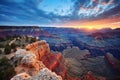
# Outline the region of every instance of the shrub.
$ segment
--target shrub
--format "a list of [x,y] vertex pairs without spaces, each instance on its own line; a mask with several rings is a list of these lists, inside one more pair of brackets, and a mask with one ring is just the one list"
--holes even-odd
[[0,42],[5,41],[5,39],[0,37]]
[[4,45],[2,44],[0,44],[0,48],[4,48]]
[[0,54],[2,54],[2,51],[0,49]]
[[1,59],[0,60],[0,80],[9,80],[16,74],[13,67],[12,66],[9,62],[9,60],[5,57]]
[[8,45],[6,45],[4,51],[5,54],[9,54],[11,51],[11,47]]
[[12,40],[13,39],[12,36],[8,35],[6,36],[6,40]]
[[36,41],[36,38],[31,38],[30,44],[31,43],[32,43]]
[[14,43],[12,43],[10,47],[12,48],[10,49],[15,49],[18,45]]

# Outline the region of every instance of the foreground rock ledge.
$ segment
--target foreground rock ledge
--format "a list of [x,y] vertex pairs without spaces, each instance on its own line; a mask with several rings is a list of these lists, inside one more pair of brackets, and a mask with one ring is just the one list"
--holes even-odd
[[[26,47],[26,49],[18,49],[15,53],[14,60],[12,61],[19,62],[15,65],[17,65],[15,68],[16,73],[18,73],[10,80],[105,80],[104,78],[102,79],[96,79],[92,73],[93,72],[87,72],[89,73],[80,78],[76,78],[69,75],[67,72],[65,65],[66,60],[64,60],[61,53],[50,52],[49,44],[47,43],[45,42],[47,41],[41,40],[43,41],[38,41],[31,44],[28,44]],[[84,56],[83,54],[80,58],[84,59],[83,58],[82,56]],[[88,51],[84,51],[86,52],[88,53]],[[89,57],[89,53],[88,55],[87,53],[88,57]]]
[[[63,80],[61,79],[65,77],[61,71],[57,71],[60,72],[61,72],[62,78],[61,76],[56,74],[55,71],[57,69],[59,69],[63,71],[65,70],[66,71],[64,67],[61,62],[62,58],[61,54],[56,55],[56,54],[50,52],[49,44],[47,43],[45,42],[47,41],[41,40],[43,41],[38,41],[33,43],[26,46],[26,49],[18,49],[15,53],[14,59],[15,61],[18,60],[17,67],[16,65],[15,70],[17,74],[17,75],[12,78],[11,80]],[[53,62],[52,60],[53,58]],[[57,64],[54,64],[55,63]]]
[[21,73],[13,77],[11,80],[62,80],[62,78],[54,73],[55,72],[51,72],[48,68],[43,68],[43,70],[42,68],[36,76],[31,76],[28,74],[24,72],[25,73]]

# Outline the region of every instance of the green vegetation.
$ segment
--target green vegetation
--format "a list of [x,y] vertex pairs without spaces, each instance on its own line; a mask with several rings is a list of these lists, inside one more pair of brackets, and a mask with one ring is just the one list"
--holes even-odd
[[12,40],[13,39],[12,36],[8,36],[10,35],[6,36],[6,40]]
[[2,44],[0,44],[0,48],[4,48],[4,45]]
[[12,66],[9,62],[9,60],[5,57],[1,59],[0,60],[0,80],[9,80],[16,74],[13,67]]
[[29,37],[27,36],[25,36],[26,40],[24,41],[29,42]]
[[[0,43],[0,48],[4,48],[4,52],[5,54],[9,54],[11,51],[11,50],[15,52],[16,51],[16,47],[20,47],[24,48],[27,44],[32,43],[37,41],[36,37],[22,36],[14,35],[16,36],[7,36],[5,40],[5,41]],[[13,43],[10,45],[9,46],[10,41],[12,41],[13,39]]]
[[13,49],[15,53],[16,49],[16,47],[19,46],[20,46],[20,45],[13,43],[10,45],[7,44],[5,47],[4,52],[5,54],[9,54],[11,51],[11,49]]
[[18,44],[12,43],[10,47],[12,48],[10,49],[14,49],[18,46],[16,45]]
[[36,40],[36,38],[31,38],[30,43],[37,41]]
[[12,43],[10,47],[12,47],[10,48],[14,50],[14,53],[16,51],[16,47],[20,47],[20,44],[18,44]]
[[2,54],[2,51],[0,49],[0,54]]
[[0,38],[0,42],[4,41],[5,39],[4,38]]
[[5,54],[9,54],[11,51],[11,46],[7,45],[6,44],[4,51]]

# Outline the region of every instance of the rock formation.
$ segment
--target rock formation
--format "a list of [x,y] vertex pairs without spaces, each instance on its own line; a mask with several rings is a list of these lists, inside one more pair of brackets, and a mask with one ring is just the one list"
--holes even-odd
[[91,71],[90,71],[81,79],[84,80],[96,80],[96,79],[93,75]]
[[28,74],[24,72],[25,73],[21,73],[13,77],[11,80],[61,80],[63,79],[59,76],[55,74],[57,73],[51,72],[48,68],[44,68],[40,70],[36,76],[31,76]]
[[21,73],[13,77],[11,80],[28,80],[32,77],[30,75],[24,72],[25,73]]
[[[15,53],[15,58],[13,59],[18,60],[16,59],[20,60],[19,63],[19,65],[18,63],[16,68],[15,66],[15,70],[18,75],[14,76],[11,80],[22,80],[20,79],[25,80],[23,79],[27,80],[34,80],[34,79],[38,80],[40,77],[40,80],[49,80],[49,77],[52,80],[63,80],[61,79],[65,77],[66,76],[62,74],[64,73],[65,75],[65,71],[66,72],[63,64],[62,63],[62,56],[63,55],[59,54],[50,53],[49,45],[45,42],[47,41],[37,41],[37,42],[30,44],[26,46],[27,51],[24,49],[18,49]],[[63,77],[58,76],[57,74],[61,75]],[[27,78],[29,77],[31,76],[31,78],[29,79]],[[26,75],[27,77],[25,77]]]
[[[22,58],[20,64],[21,65],[18,65],[15,69],[17,73],[25,72],[32,76],[36,75],[41,69],[45,67],[45,66],[41,61],[37,60],[36,55],[33,53],[29,51],[25,51],[27,52],[23,51],[26,53]],[[17,55],[18,55],[18,54],[17,53]],[[21,57],[21,56],[20,55],[20,57]]]
[[37,41],[37,42],[30,44],[29,43],[26,47],[27,50],[33,52],[37,57],[37,59],[41,60],[42,57],[46,55],[50,54],[50,50],[48,42],[47,44],[46,41],[42,40],[41,41]]
[[28,52],[24,49],[18,49],[15,53],[15,57],[18,58],[20,58],[21,56],[21,58],[25,56]]
[[56,72],[56,74],[61,75],[64,80],[66,77],[66,72],[67,72],[65,67],[64,64],[62,56],[60,53],[56,53],[55,55],[55,53],[51,53],[51,54],[45,56],[41,59],[42,61],[46,66],[48,68],[54,72]]
[[[101,69],[98,64],[97,64],[99,62],[103,63],[104,64],[102,65],[106,65],[103,62],[104,58],[104,57],[91,58],[90,54],[88,50],[79,50],[79,48],[75,47],[73,49],[71,48],[68,49],[63,52],[65,57],[64,60],[61,53],[51,52],[50,53],[50,49],[48,43],[45,42],[47,41],[39,41],[32,43],[26,46],[26,49],[28,50],[21,49],[17,50],[15,54],[15,59],[17,59],[21,58],[19,63],[15,69],[17,75],[12,78],[11,80],[105,80],[105,79],[101,77],[102,78],[94,77],[97,75],[92,74],[91,70],[92,70],[96,71],[94,72],[101,71]],[[94,70],[94,64],[95,66],[97,65],[98,70]],[[95,61],[97,60],[97,63]],[[83,73],[84,71],[84,75]]]
[[18,26],[20,27],[16,26],[0,26],[0,38],[3,37],[1,38],[6,38],[8,36],[23,35],[29,36],[33,35],[31,36],[44,36],[49,37],[53,37],[55,36],[49,33],[50,32],[45,31],[38,26]]
[[65,70],[63,59],[61,53],[54,53],[50,52],[49,44],[47,43],[45,42],[47,41],[42,40],[40,41],[38,41],[34,43],[27,45],[26,48],[27,50],[33,52],[37,57],[37,59],[43,62],[45,66],[54,72],[56,72],[56,74],[61,75],[64,80],[66,77],[66,68]]
[[61,80],[63,79],[59,76],[55,74],[57,73],[51,72],[48,68],[45,68],[41,69],[39,73],[37,73],[39,74],[34,77],[33,76],[31,80],[39,80],[37,79],[42,80]]
[[105,56],[105,58],[112,67],[116,70],[120,72],[120,61],[114,57],[111,53],[107,53]]
[[[65,64],[67,71],[70,76],[82,78],[84,76],[88,77],[86,78],[88,79],[84,78],[81,80],[100,80],[101,79],[98,79],[96,79],[96,78],[97,76],[97,78],[103,76],[104,77],[115,77],[116,75],[114,71],[106,61],[104,57],[105,56],[100,56],[96,57],[84,56],[89,54],[89,51],[85,50],[80,50],[79,48],[75,47],[72,48],[70,48],[63,51],[63,55],[65,59]],[[92,79],[90,79],[90,75],[92,77],[94,77],[95,79]],[[101,80],[105,80],[104,79],[103,77]],[[94,73],[92,75],[91,71],[92,72]],[[91,72],[89,72],[90,70]]]

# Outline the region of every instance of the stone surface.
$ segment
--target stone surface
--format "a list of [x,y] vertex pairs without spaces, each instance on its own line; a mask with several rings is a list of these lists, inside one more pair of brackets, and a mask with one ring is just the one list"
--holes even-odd
[[70,48],[72,49],[68,48],[70,49],[66,49],[63,54],[65,59],[65,65],[67,69],[67,71],[70,76],[77,77],[81,78],[82,76],[87,74],[87,72],[92,71],[94,76],[99,77],[99,76],[108,77],[115,77],[116,75],[115,71],[112,69],[105,59],[104,56],[92,57],[89,56],[87,57],[83,55],[90,53],[88,51],[84,50],[80,50],[77,48]]
[[47,44],[46,41],[42,40],[40,41],[38,41],[31,44],[28,44],[26,47],[27,50],[32,52],[38,57],[36,58],[40,60],[43,56],[44,56],[50,53],[50,50],[48,42]]
[[37,74],[42,68],[45,68],[45,65],[42,63],[44,62],[42,62],[38,60],[37,61],[36,55],[32,53],[30,53],[26,54],[22,59],[21,62],[22,63],[15,68],[15,69],[17,73],[25,72],[32,76]]
[[[91,53],[87,50],[81,50],[77,47],[71,47],[73,48],[68,48],[63,51],[63,56],[69,58],[76,58],[82,60],[80,59],[85,59],[89,57],[91,57],[90,54]],[[79,54],[80,54],[80,55],[79,56]]]
[[107,53],[105,56],[105,58],[112,67],[114,69],[120,72],[120,61],[114,57],[111,53]]
[[[65,69],[62,62],[59,61],[62,61],[62,56],[63,55],[59,54],[50,53],[49,45],[45,42],[47,41],[37,41],[37,42],[27,45],[26,48],[29,51],[27,51],[23,49],[18,49],[18,51],[16,51],[15,56],[16,59],[22,58],[20,60],[20,64],[16,66],[18,67],[15,68],[15,70],[18,75],[24,72],[29,75],[33,77],[30,78],[30,80],[50,80],[48,79],[53,80],[61,80],[63,79],[61,78],[66,76],[64,75],[63,74],[63,73]],[[59,72],[58,74],[63,76],[61,77],[59,76],[55,73],[55,71]]]
[[62,80],[62,77],[59,76],[55,73],[51,71],[47,68],[44,68],[40,70],[36,76],[31,76],[25,72],[19,74],[13,77],[11,80]]
[[[102,60],[105,58],[101,57],[97,59],[98,58],[91,58],[90,54],[88,50],[80,50],[76,47],[63,51],[68,54],[64,54],[64,59],[61,53],[54,52],[50,52],[49,45],[44,41],[37,41],[37,42],[27,45],[26,48],[29,51],[26,51],[21,49],[15,53],[17,53],[17,58],[21,57],[22,58],[19,65],[15,68],[15,70],[18,75],[14,76],[11,80],[104,80],[104,78],[97,79],[91,72],[88,72],[88,70],[93,70],[94,68],[95,67],[91,68],[90,65],[93,66],[94,64],[94,60],[96,60],[100,62],[101,58]],[[23,77],[27,75],[29,77]],[[96,62],[95,66],[98,65]],[[99,71],[99,66],[98,69]],[[26,74],[21,74],[24,73]],[[67,71],[66,69],[67,67]],[[84,71],[84,75],[83,73]],[[101,69],[100,70],[101,72]]]
[[13,77],[11,80],[28,80],[32,77],[30,75],[24,72],[25,73],[21,73]]
[[47,41],[41,40],[43,41],[38,41],[28,45],[26,47],[27,50],[32,52],[36,55],[38,60],[42,61],[45,66],[54,72],[57,72],[55,73],[59,75],[62,76],[63,79],[67,78],[66,77],[66,69],[64,65],[63,59],[61,53],[54,53],[50,52],[49,44],[47,43],[45,42]]
[[57,73],[51,72],[48,68],[45,68],[41,69],[39,73],[37,73],[39,74],[34,77],[33,76],[31,80],[39,80],[37,79],[42,80],[62,80],[62,77],[61,77],[57,75],[55,74]]
[[67,74],[66,68],[65,68],[63,59],[62,54],[58,53],[52,53],[43,57],[42,58],[41,60],[46,66],[48,68],[54,72],[56,72],[56,74],[57,74],[61,76],[62,76],[63,79],[67,78],[66,77],[66,72]]
[[36,55],[32,53],[29,53],[27,54],[22,58],[21,63],[23,65],[25,65],[29,67],[35,67],[36,61],[37,63]]
[[84,80],[97,80],[93,75],[91,71],[90,71],[81,79]]
[[27,53],[28,52],[24,49],[18,49],[15,53],[15,57],[17,58],[24,57]]
[[36,67],[32,67],[21,65],[17,66],[15,69],[16,73],[18,74],[22,72],[25,72],[32,76],[37,75],[40,70],[46,67],[45,66],[41,61],[40,61],[36,63],[35,66]]

